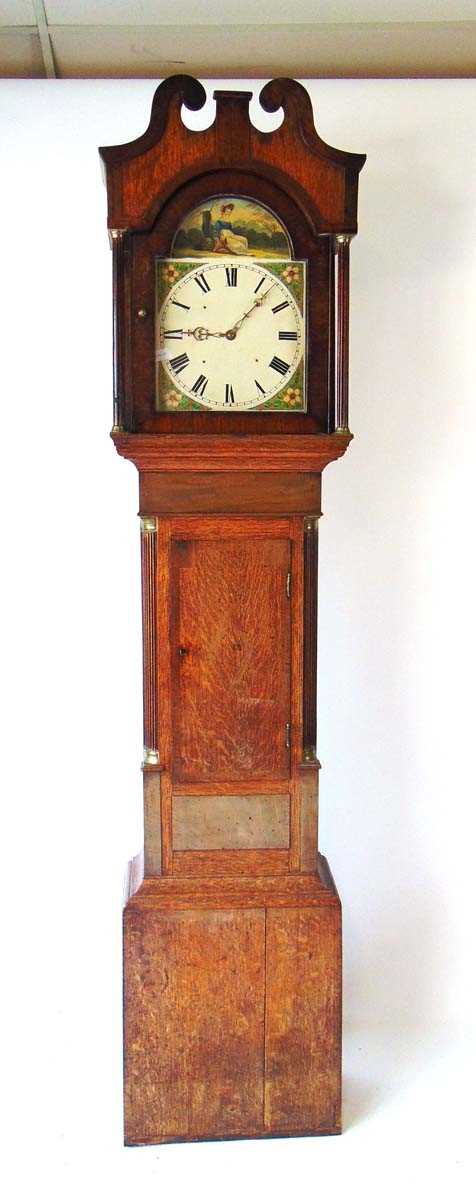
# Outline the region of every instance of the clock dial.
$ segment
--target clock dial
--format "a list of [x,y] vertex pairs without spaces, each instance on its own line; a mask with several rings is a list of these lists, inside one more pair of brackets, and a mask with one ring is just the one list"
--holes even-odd
[[305,318],[304,292],[305,264],[276,260],[234,260],[225,257],[220,260],[161,260],[157,263],[159,301],[156,332],[158,375],[158,404],[160,408],[189,407],[231,412],[275,407],[285,411],[305,408],[304,380]]

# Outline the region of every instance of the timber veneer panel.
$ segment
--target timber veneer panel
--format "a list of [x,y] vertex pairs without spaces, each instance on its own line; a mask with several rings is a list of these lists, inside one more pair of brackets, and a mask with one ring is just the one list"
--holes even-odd
[[314,908],[322,905],[339,906],[339,899],[327,860],[322,854],[318,854],[315,870],[308,872],[267,877],[255,876],[245,878],[235,877],[200,879],[196,878],[178,879],[172,876],[143,876],[129,892],[127,912],[142,913],[149,911],[181,911],[196,907],[237,909],[254,908]]
[[190,514],[194,512],[231,514],[282,513],[316,513],[320,511],[320,475],[311,473],[283,472],[269,475],[264,486],[262,475],[258,472],[186,472],[182,475],[171,472],[145,471],[140,475],[140,508],[142,514]]
[[281,873],[287,873],[290,868],[290,851],[283,849],[251,850],[237,850],[188,851],[174,851],[172,861],[174,874],[195,877],[230,877],[237,875],[247,878],[253,875],[276,876]]
[[173,670],[173,778],[183,783],[205,779],[212,781],[254,778],[284,779],[289,776],[290,669],[291,622],[286,583],[291,561],[289,540],[248,536],[245,527],[241,536],[210,540],[206,536],[173,537],[171,552],[173,608],[172,642]]
[[133,1144],[220,1137],[261,1137],[299,1133],[337,1133],[340,1129],[340,973],[341,967],[340,904],[324,860],[320,859],[320,874],[269,879],[145,880],[125,911],[125,960],[126,1142]]
[[225,910],[126,912],[125,917],[125,1136],[127,1144],[251,1135],[262,1126],[263,1084],[263,1026],[265,910],[229,911]]
[[311,909],[305,908],[268,910],[266,928],[266,1049],[265,1072],[265,1127],[270,1132],[287,1131],[339,1132],[341,1097],[341,927],[340,904]]

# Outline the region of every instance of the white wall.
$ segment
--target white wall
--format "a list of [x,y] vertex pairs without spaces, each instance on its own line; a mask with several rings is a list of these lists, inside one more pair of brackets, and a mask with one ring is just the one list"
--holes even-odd
[[[320,571],[319,678],[322,848],[328,855],[344,902],[347,1048],[350,1133],[340,1141],[129,1152],[120,1150],[120,893],[123,865],[141,841],[141,703],[137,486],[135,468],[116,457],[111,443],[110,254],[97,145],[127,141],[146,128],[153,89],[150,81],[1,83],[1,471],[4,518],[2,672],[5,689],[3,724],[4,965],[12,982],[12,1003],[4,1026],[13,1081],[9,1095],[20,1103],[15,1132],[35,1142],[35,1158],[26,1153],[21,1169],[82,1195],[91,1173],[117,1195],[169,1184],[169,1172],[195,1170],[194,1190],[236,1191],[267,1167],[279,1196],[293,1185],[296,1155],[333,1190],[365,1168],[368,1195],[380,1194],[382,1180],[367,1171],[376,1136],[382,1157],[393,1152],[399,1099],[399,1135],[433,1149],[441,1126],[435,1182],[452,1179],[461,1160],[449,1139],[451,1083],[438,1075],[421,1098],[416,1080],[438,1048],[435,1073],[465,1027],[474,1002],[464,946],[472,936],[474,656],[475,212],[475,96],[472,82],[311,82],[319,133],[336,146],[369,154],[361,179],[359,236],[352,246],[351,423],[356,438],[345,458],[324,473]],[[428,1181],[427,1150],[420,1149],[411,1177]],[[390,1097],[389,1127],[375,1124]],[[378,1053],[369,1031],[384,1030]],[[19,1084],[19,1042],[27,1063]]]

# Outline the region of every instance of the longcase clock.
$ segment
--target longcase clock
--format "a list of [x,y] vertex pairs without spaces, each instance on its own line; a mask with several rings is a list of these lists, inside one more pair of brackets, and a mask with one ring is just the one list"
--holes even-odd
[[144,701],[144,869],[129,895],[124,916],[125,1031],[125,1134],[127,1145],[201,1139],[340,1132],[341,1077],[341,919],[339,898],[327,863],[318,850],[316,724],[317,537],[322,470],[347,449],[349,243],[356,230],[358,174],[366,158],[327,146],[315,132],[310,99],[301,84],[279,79],[265,85],[259,99],[267,113],[284,108],[282,126],[271,134],[258,131],[249,120],[249,92],[217,91],[215,122],[196,133],[183,124],[182,107],[199,110],[207,98],[200,82],[183,75],[164,81],[155,94],[149,127],[135,142],[100,150],[106,172],[114,289],[114,442],[118,452],[138,467],[142,558]]

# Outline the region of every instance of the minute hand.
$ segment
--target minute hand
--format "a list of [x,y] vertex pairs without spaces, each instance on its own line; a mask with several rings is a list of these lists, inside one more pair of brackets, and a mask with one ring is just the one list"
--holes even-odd
[[228,337],[232,334],[236,334],[236,332],[241,326],[245,320],[257,307],[261,306],[276,284],[273,283],[267,291],[260,297],[256,299],[250,309],[246,311],[238,321],[227,331],[226,336]]

